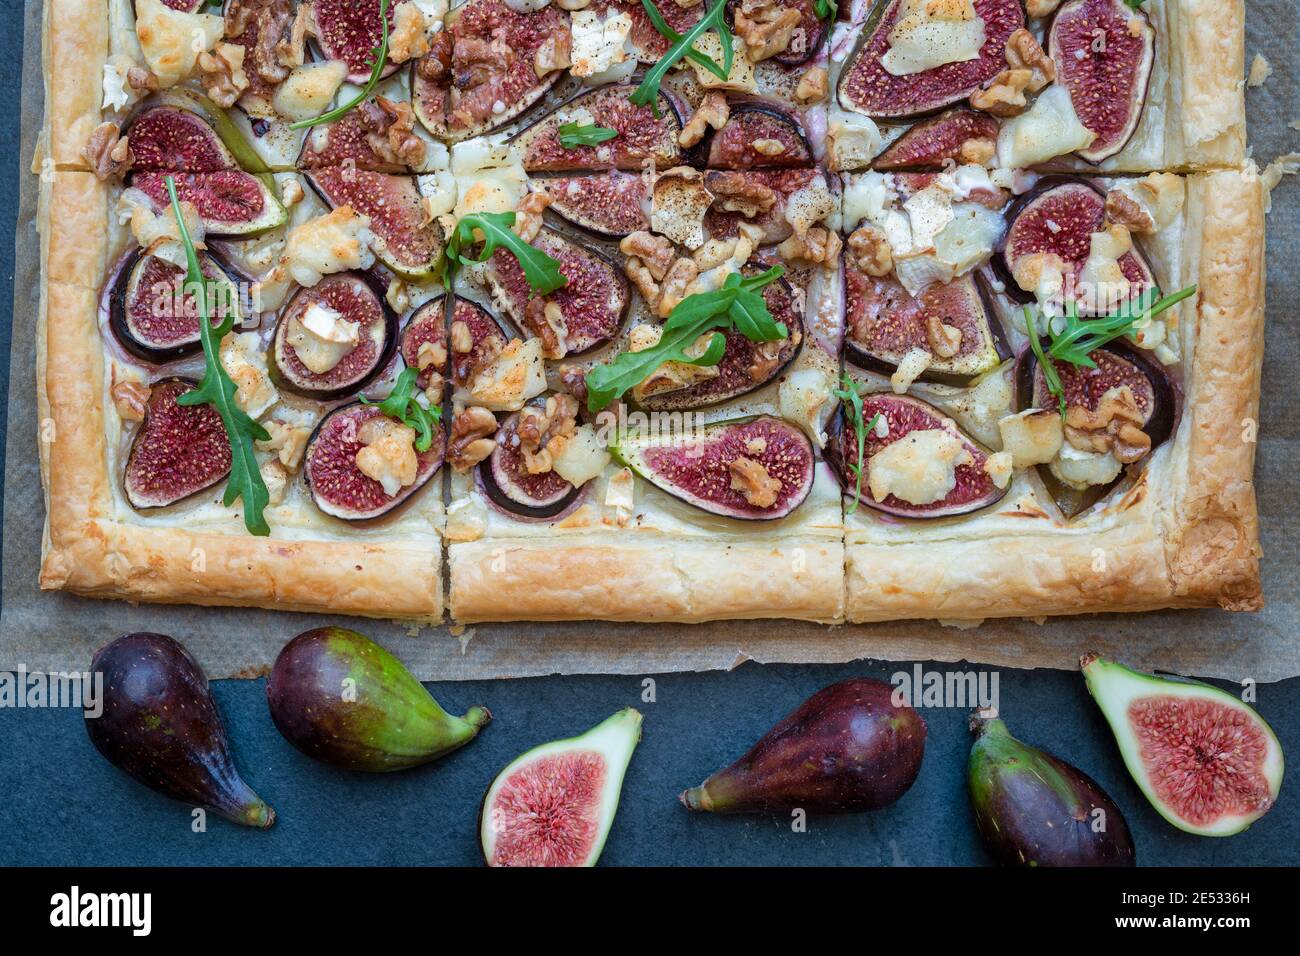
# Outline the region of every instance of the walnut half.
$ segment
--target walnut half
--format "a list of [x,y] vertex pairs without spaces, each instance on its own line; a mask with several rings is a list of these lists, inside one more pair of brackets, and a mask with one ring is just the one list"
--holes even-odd
[[1142,429],[1143,419],[1130,386],[1124,385],[1110,390],[1103,394],[1096,410],[1092,411],[1083,406],[1073,405],[1068,408],[1065,423],[1065,439],[1076,449],[1098,453],[1112,452],[1121,463],[1128,464],[1143,458],[1151,450],[1151,438]]

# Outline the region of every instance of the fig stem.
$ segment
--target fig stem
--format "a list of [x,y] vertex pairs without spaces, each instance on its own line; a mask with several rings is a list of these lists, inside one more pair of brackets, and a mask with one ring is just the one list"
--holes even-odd
[[969,721],[969,729],[979,738],[991,733],[1005,735],[1009,733],[1003,721],[999,718],[997,709],[992,707],[982,707],[972,712]]
[[466,713],[462,719],[477,731],[488,724],[492,718],[490,711],[486,707],[480,706],[473,706]]
[[679,799],[686,808],[693,811],[707,812],[713,810],[713,802],[707,790],[703,785],[685,790],[680,795]]

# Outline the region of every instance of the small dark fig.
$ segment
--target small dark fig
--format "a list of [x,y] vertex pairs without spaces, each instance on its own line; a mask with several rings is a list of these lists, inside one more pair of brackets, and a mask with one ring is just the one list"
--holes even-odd
[[533,178],[530,184],[533,190],[551,197],[550,210],[571,223],[594,234],[608,238],[621,238],[638,230],[650,230],[650,218],[644,206],[646,187],[641,175],[613,170],[603,173]]
[[[1065,276],[1068,284],[1077,281],[1090,254],[1092,234],[1102,229],[1105,216],[1105,195],[1089,181],[1073,176],[1047,176],[1009,206],[1005,213],[1007,229],[991,261],[1010,298],[1024,304],[1032,300],[1031,293],[1022,289],[1015,278],[1017,266],[1029,255],[1054,254],[1073,267],[1073,274]],[[1119,259],[1120,269],[1130,285],[1129,295],[1134,296],[1155,283],[1154,275],[1135,239],[1132,249]],[[1085,295],[1079,302],[1080,315],[1092,314],[1091,303]]]
[[1012,736],[994,709],[976,711],[969,722],[976,739],[970,754],[967,777],[978,832],[989,853],[1003,866],[1114,867],[1135,865],[1135,849],[1122,812],[1097,783],[1080,770],[1053,755],[1023,743]]
[[950,384],[966,384],[1000,364],[1012,355],[982,286],[970,274],[946,283],[935,282],[923,289],[918,297],[911,296],[893,276],[873,277],[859,271],[846,254],[844,264],[846,311],[845,356],[857,366],[889,374],[912,348],[932,349],[929,326],[935,320],[962,333],[955,354],[945,358],[934,353],[922,379]]
[[[763,387],[780,376],[801,350],[805,338],[802,314],[796,306],[793,287],[783,278],[764,286],[763,296],[769,311],[776,321],[785,323],[789,334],[784,340],[756,344],[734,329],[724,332],[725,350],[717,366],[717,375],[683,388],[669,382],[669,390],[655,391],[656,376],[652,376],[633,392],[637,406],[647,411],[664,412],[698,408],[735,398]],[[747,266],[744,272],[752,274],[760,270]]]
[[453,306],[451,328],[454,335],[457,331],[457,323],[463,324],[468,335],[471,346],[468,351],[461,352],[453,351],[450,356],[451,382],[456,389],[469,389],[472,384],[472,377],[479,368],[501,352],[511,339],[498,318],[480,304],[458,296]]
[[1005,51],[1007,41],[1013,32],[1025,26],[1025,15],[1021,0],[974,0],[975,12],[985,25],[985,41],[977,58],[944,64],[915,74],[893,75],[881,64],[881,58],[890,48],[890,35],[906,6],[906,0],[877,0],[862,29],[862,40],[850,55],[839,80],[837,94],[842,107],[876,118],[897,119],[917,116],[938,110],[966,99],[977,89],[1006,68]]
[[358,771],[389,772],[426,764],[469,743],[492,718],[487,708],[472,706],[462,718],[447,713],[395,656],[357,631],[339,627],[323,627],[304,632],[286,644],[277,657],[265,690],[272,720],[283,737],[306,755],[326,763]]
[[[524,169],[529,172],[567,172],[617,169],[639,173],[650,160],[659,169],[671,168],[682,163],[682,151],[678,143],[682,122],[675,100],[661,93],[654,108],[632,104],[628,98],[636,89],[636,84],[617,84],[595,88],[578,95],[520,132],[512,141],[522,150]],[[582,145],[566,148],[560,143],[559,128],[570,123],[593,125],[614,131],[619,135],[595,145]]]
[[515,413],[502,423],[496,435],[496,447],[488,459],[479,465],[479,480],[488,497],[501,508],[528,518],[551,518],[564,513],[580,491],[553,471],[533,475],[527,471],[516,434],[520,413]]
[[437,223],[426,223],[421,196],[415,177],[382,173],[341,165],[314,169],[306,174],[307,181],[330,208],[346,205],[358,213],[369,217],[371,230],[382,242],[376,252],[381,261],[400,276],[415,281],[429,278],[434,272],[443,248],[443,236]]
[[996,140],[999,132],[999,124],[996,118],[984,113],[964,107],[957,107],[932,118],[923,120],[910,127],[872,161],[872,169],[888,170],[941,168],[947,160],[962,162],[963,145],[972,140]]
[[1145,104],[1153,64],[1156,35],[1145,11],[1122,0],[1068,0],[1056,12],[1047,35],[1048,54],[1056,65],[1056,82],[1067,89],[1080,123],[1097,136],[1090,145],[1076,154],[1090,163],[1098,163],[1122,150],[1136,131]]
[[[418,369],[417,384],[421,389],[427,388],[432,374],[447,376],[447,327],[445,311],[446,302],[440,294],[421,305],[411,315],[401,333],[400,350],[405,365]],[[439,348],[444,356],[442,363],[436,361]],[[428,350],[422,355],[422,350],[427,346]]]
[[815,161],[801,123],[786,110],[765,103],[751,102],[733,105],[726,123],[718,131],[713,131],[701,149],[708,169],[745,170],[757,168],[786,168],[811,166]]
[[145,107],[138,111],[125,126],[122,132],[129,137],[132,157],[132,170],[146,172],[183,172],[195,174],[239,169],[240,165],[233,153],[210,123],[196,112],[180,105],[160,104]]
[[[277,386],[306,397],[325,400],[347,396],[365,387],[391,362],[397,346],[397,317],[388,306],[381,289],[369,276],[357,271],[327,275],[314,287],[298,289],[282,309],[275,328],[268,356],[269,371]],[[321,340],[313,336],[313,326],[322,319],[335,322],[335,328],[345,323],[355,324],[356,343],[343,351],[320,345]]]
[[[514,253],[499,248],[488,261],[485,272],[495,300],[503,312],[517,328],[543,339],[547,357],[556,357],[584,352],[613,339],[622,327],[631,301],[631,291],[625,275],[608,256],[589,245],[582,245],[544,228],[530,244],[558,262],[567,284],[545,297],[544,304],[533,292]],[[560,309],[559,330],[545,317],[540,306],[553,304]]]
[[172,637],[140,631],[120,637],[95,652],[90,671],[103,676],[102,713],[97,718],[86,714],[85,724],[92,743],[106,759],[138,781],[167,796],[203,808],[237,824],[265,830],[275,821],[275,813],[241,778],[233,762],[224,726],[204,674],[189,652]]
[[[201,348],[197,305],[192,293],[184,291],[185,269],[137,249],[130,252],[114,272],[107,295],[109,320],[115,336],[126,350],[147,362],[161,364],[192,354]],[[214,327],[233,311],[236,327],[243,324],[243,315],[235,275],[224,263],[208,251],[198,254],[204,276],[216,283],[208,311]]]
[[195,389],[196,383],[187,379],[169,378],[152,384],[143,419],[132,442],[124,473],[124,488],[128,501],[136,508],[141,510],[168,506],[219,483],[230,472],[232,456],[228,437],[217,410],[209,404],[182,407],[175,399]]
[[818,691],[774,726],[739,760],[709,777],[701,786],[685,790],[679,798],[688,809],[718,813],[776,813],[801,809],[822,814],[878,810],[894,803],[913,785],[921,767],[927,730],[923,717],[909,705],[894,702],[895,687],[877,680],[853,677]]
[[729,238],[738,235],[740,223],[746,222],[764,229],[763,244],[779,243],[794,233],[791,220],[800,220],[809,227],[824,218],[827,210],[834,208],[835,200],[823,173],[813,168],[777,169],[736,171],[730,170],[708,170],[704,177],[705,186],[716,196],[733,194],[766,196],[768,190],[772,195],[771,206],[753,216],[747,216],[745,212],[724,210],[721,203],[715,203],[706,213],[704,225],[711,238]]
[[801,429],[771,415],[712,423],[679,435],[641,435],[635,433],[620,435],[618,444],[609,449],[614,457],[655,486],[689,504],[716,515],[745,520],[774,520],[791,514],[807,497],[813,485],[815,459],[811,443]]
[[364,445],[362,429],[369,420],[383,416],[375,405],[356,403],[334,409],[320,421],[309,440],[304,457],[304,475],[314,503],[325,514],[348,521],[366,521],[388,515],[427,485],[443,464],[446,444],[443,429],[434,429],[432,445],[426,452],[417,452],[417,470],[414,482],[389,495],[382,484],[362,472],[356,463],[357,454]]
[[[375,49],[379,47],[382,37],[382,25],[380,21],[381,0],[313,0],[311,4],[314,26],[311,32],[325,59],[343,61],[349,68],[347,81],[355,85],[364,85],[371,75]],[[386,15],[390,34],[394,27],[396,3],[389,5]],[[390,62],[385,65],[382,76],[388,76],[397,71],[400,65]]]
[[180,201],[193,204],[210,236],[228,236],[249,237],[283,225],[289,216],[270,186],[261,177],[239,170],[231,169],[204,173],[132,171],[129,184],[147,194],[156,213],[170,215],[170,200],[166,185],[167,175],[173,176]]
[[[566,72],[561,69],[550,70],[538,78],[535,65],[540,47],[569,30],[568,13],[550,5],[527,14],[514,11],[502,0],[470,0],[447,14],[441,36],[435,36],[433,55],[412,62],[411,99],[418,121],[437,138],[453,142],[477,136],[503,126],[533,106]],[[453,50],[467,42],[487,43],[488,39],[512,51],[504,70],[481,73],[471,60],[455,58]]]
[[1239,697],[1211,685],[1185,679],[1142,673],[1090,652],[1079,661],[1089,690],[1110,726],[1130,774],[1155,809],[1171,824],[1189,833],[1205,836],[1229,836],[1243,831],[1271,809],[1280,795],[1285,760],[1279,740],[1268,723]]
[[479,822],[481,848],[488,867],[591,867],[598,861],[616,816],[624,775],[641,736],[642,714],[628,707],[577,737],[540,744],[514,760],[500,772],[486,791]]
[[409,168],[400,163],[393,162],[376,151],[369,141],[372,132],[363,124],[361,110],[357,108],[335,122],[312,127],[304,138],[296,163],[298,170],[311,170],[342,166],[374,172],[395,174],[410,173]]
[[[845,422],[843,407],[832,420],[826,457],[841,480],[845,495],[872,509],[901,517],[928,519],[961,515],[990,506],[1002,498],[1007,489],[995,486],[985,467],[990,451],[962,432],[942,411],[918,399],[890,392],[865,395],[862,399],[864,424],[870,424],[878,413],[887,430],[884,438],[874,429],[866,432],[862,459],[859,464],[856,431]],[[942,430],[960,441],[962,457],[955,463],[952,488],[936,500],[915,502],[900,498],[891,491],[878,501],[872,493],[869,480],[872,458],[896,442],[919,440],[909,435],[914,432],[931,432]],[[860,466],[862,476],[860,496],[856,474]]]

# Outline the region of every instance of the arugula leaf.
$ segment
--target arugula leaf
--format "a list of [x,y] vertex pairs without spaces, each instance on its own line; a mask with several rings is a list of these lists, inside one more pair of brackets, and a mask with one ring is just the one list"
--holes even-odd
[[262,478],[255,455],[254,441],[271,439],[265,429],[238,406],[234,399],[237,389],[221,363],[219,356],[220,341],[234,326],[234,312],[228,312],[217,327],[212,327],[208,310],[208,280],[204,276],[181,210],[174,178],[168,174],[165,182],[187,259],[185,290],[193,295],[199,315],[200,338],[205,361],[204,377],[197,388],[178,397],[177,404],[184,406],[211,404],[218,412],[230,442],[233,462],[222,503],[227,506],[242,498],[244,520],[247,530],[254,535],[267,536],[270,530],[263,513],[269,502],[269,493]]
[[[651,0],[641,1],[656,30],[674,43],[667,53],[647,72],[642,82],[628,99],[637,106],[650,105],[657,119],[660,115],[658,104],[658,96],[661,82],[669,70],[685,56],[723,80],[728,79],[734,59],[732,39],[723,17],[726,5],[725,0],[716,0],[706,15],[683,36],[678,34],[668,25]],[[693,49],[693,43],[711,28],[717,31],[724,55],[724,64],[720,66],[710,58]]]
[[836,0],[814,0],[814,12],[818,18],[824,20],[828,19],[833,21],[838,12],[838,5]]
[[585,376],[589,410],[596,413],[640,383],[665,362],[676,361],[698,366],[718,365],[725,350],[725,337],[714,334],[703,354],[693,358],[686,352],[705,332],[734,329],[754,341],[771,341],[788,337],[787,327],[773,319],[758,290],[783,275],[784,267],[776,266],[759,275],[742,279],[737,272],[729,275],[721,289],[686,296],[670,313],[658,342],[643,351],[621,353],[613,362],[595,366]]
[[558,130],[559,143],[562,148],[568,150],[581,146],[593,146],[616,137],[619,133],[615,130],[592,124],[582,125],[575,123],[567,123],[560,126]]
[[387,16],[390,0],[381,0],[379,13],[382,33],[380,46],[372,49],[371,74],[361,91],[355,98],[336,108],[311,119],[302,120],[289,124],[289,129],[295,130],[335,121],[365,101],[373,91],[379,82],[387,62],[389,43],[389,25]]
[[1062,417],[1066,415],[1066,403],[1063,385],[1053,362],[1047,359],[1037,333],[1034,316],[1028,305],[1024,309],[1027,336],[1031,347],[1039,366],[1042,370],[1050,393],[1058,398]]
[[408,366],[400,374],[389,396],[378,404],[362,396],[360,400],[363,404],[376,406],[381,413],[414,429],[418,433],[414,448],[421,453],[426,452],[431,447],[434,427],[440,424],[442,419],[442,407],[435,405],[426,408],[416,400],[418,370]]
[[1135,11],[1139,11],[1144,0],[1124,0],[1125,4],[1131,9]]
[[1120,337],[1131,333],[1134,325],[1164,311],[1195,293],[1198,286],[1194,284],[1167,296],[1162,296],[1156,287],[1148,287],[1138,296],[1124,302],[1114,314],[1085,320],[1079,317],[1076,303],[1071,302],[1066,305],[1064,327],[1060,333],[1049,333],[1051,341],[1048,351],[1051,356],[1074,365],[1092,368],[1097,366],[1088,354]]
[[[456,265],[485,262],[498,247],[504,247],[516,257],[530,286],[541,295],[546,295],[566,285],[567,279],[560,271],[559,262],[523,240],[511,230],[517,215],[513,212],[498,213],[474,213],[461,217],[449,238],[444,251],[444,286],[449,288]],[[461,250],[475,243],[475,230],[483,232],[483,250],[477,258],[464,255]]]
[[832,391],[832,395],[847,403],[845,407],[846,414],[854,428],[856,438],[857,450],[856,460],[845,464],[856,480],[855,496],[846,511],[847,515],[853,513],[858,505],[862,490],[863,470],[866,435],[875,429],[880,419],[880,413],[876,413],[869,422],[864,423],[863,418],[864,412],[862,399],[852,378],[846,373],[842,373],[840,388]]

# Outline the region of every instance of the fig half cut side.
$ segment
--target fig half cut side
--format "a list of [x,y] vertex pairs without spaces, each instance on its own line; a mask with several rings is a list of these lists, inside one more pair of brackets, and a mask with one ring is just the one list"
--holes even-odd
[[647,190],[645,181],[639,174],[614,170],[601,173],[532,177],[531,189],[551,197],[550,210],[561,218],[582,229],[604,238],[621,238],[639,230],[649,230],[651,222],[645,204]]
[[987,114],[965,107],[957,107],[931,118],[925,119],[910,127],[872,161],[872,168],[878,170],[939,169],[949,160],[961,162],[963,158],[963,145],[973,140],[996,140],[1000,129],[997,119]]
[[357,432],[367,421],[383,415],[376,406],[358,402],[340,407],[327,414],[317,426],[309,440],[304,458],[304,477],[314,503],[325,514],[351,522],[369,521],[390,515],[429,483],[443,463],[446,444],[442,428],[435,429],[430,450],[417,454],[417,474],[414,482],[390,497],[379,482],[363,473],[356,463],[356,456],[363,446]]
[[[637,88],[635,84],[613,84],[583,92],[530,125],[512,139],[522,153],[526,172],[567,172],[615,169],[640,173],[651,160],[659,170],[682,164],[682,152],[677,140],[682,128],[682,119],[674,99],[662,93],[658,96],[657,111],[650,106],[637,106],[628,99]],[[616,131],[616,136],[598,144],[564,147],[560,140],[560,127],[571,123],[579,126],[592,125]]]
[[[433,375],[446,376],[448,363],[447,350],[446,300],[439,294],[415,309],[403,328],[401,333],[399,349],[405,366],[418,369],[417,384],[421,389],[427,388]],[[431,362],[439,348],[445,357],[441,363]]]
[[496,447],[488,459],[478,466],[480,484],[490,499],[504,510],[528,519],[549,519],[559,516],[569,508],[580,490],[554,472],[531,474],[527,471],[517,436],[519,413],[514,413],[499,427],[496,439]]
[[[942,411],[927,403],[909,396],[890,393],[875,393],[862,396],[862,421],[868,426],[878,413],[888,429],[883,438],[876,429],[869,429],[865,437],[862,458],[859,462],[856,430],[846,421],[843,406],[832,420],[826,458],[838,474],[846,496],[869,508],[900,517],[928,519],[961,515],[988,507],[1001,499],[1007,489],[997,487],[984,467],[991,452],[959,429]],[[966,459],[955,464],[953,486],[943,497],[931,502],[916,504],[889,493],[877,502],[869,487],[871,459],[890,444],[907,440],[912,432],[944,430],[961,440]],[[861,493],[859,497],[856,467],[862,471]]]
[[611,451],[614,457],[650,483],[682,501],[713,514],[743,520],[773,520],[788,516],[808,498],[814,478],[815,460],[812,445],[801,429],[771,415],[711,423],[682,434],[623,434]]
[[196,382],[181,378],[168,378],[152,384],[143,419],[132,441],[124,472],[124,490],[129,503],[138,510],[166,507],[198,493],[224,480],[231,470],[232,455],[229,440],[217,409],[209,404],[180,406],[176,399],[198,387]]
[[298,170],[311,170],[337,166],[382,173],[410,173],[409,168],[402,164],[393,162],[378,153],[369,142],[371,131],[362,123],[360,110],[354,110],[332,123],[313,126],[304,138],[296,162]]
[[175,182],[178,200],[192,204],[201,218],[208,234],[214,237],[223,236],[250,237],[282,225],[288,220],[288,214],[273,190],[262,177],[235,168],[201,173],[149,171],[132,171],[130,185],[139,189],[148,196],[156,214],[172,216],[166,178],[171,175]]
[[800,122],[787,111],[777,106],[760,102],[743,102],[731,106],[728,120],[720,129],[712,132],[700,149],[708,169],[743,170],[758,168],[786,168],[811,166],[814,161],[812,150]]
[[128,137],[133,158],[131,168],[137,172],[183,172],[196,174],[239,169],[240,165],[235,155],[207,119],[185,106],[169,103],[157,103],[142,107],[124,127],[123,133]]
[[[374,280],[362,273],[346,272],[326,276],[316,286],[298,289],[282,309],[276,325],[268,357],[271,375],[278,386],[296,394],[320,400],[340,398],[355,393],[366,386],[391,363],[397,344],[397,319]],[[358,342],[330,368],[317,372],[304,363],[294,347],[293,338],[303,318],[314,307],[338,314],[337,323],[355,323]]]
[[[474,375],[480,368],[493,360],[510,341],[511,336],[497,317],[480,304],[471,300],[457,296],[453,305],[450,330],[453,342],[460,334],[468,335],[469,349],[463,351],[451,350],[449,359],[452,385],[458,389],[470,389]],[[458,326],[464,326],[464,333],[460,332]]]
[[[343,61],[348,67],[347,81],[355,85],[364,85],[371,75],[375,49],[380,46],[383,31],[380,19],[381,0],[312,0],[311,6],[314,23],[312,34],[325,59]],[[390,37],[394,27],[397,3],[390,3],[386,13]],[[399,65],[390,61],[385,66],[380,77],[390,76],[399,69]]]
[[1048,53],[1057,67],[1056,82],[1067,89],[1080,123],[1097,136],[1090,145],[1076,154],[1094,165],[1121,151],[1136,131],[1144,108],[1155,55],[1156,32],[1144,11],[1122,0],[1070,0],[1057,9],[1048,32]]
[[906,6],[906,0],[877,0],[862,29],[862,39],[850,55],[839,80],[837,94],[843,108],[878,119],[899,119],[924,115],[944,108],[963,100],[1006,67],[1005,54],[1006,42],[1013,32],[1025,26],[1025,15],[1021,0],[974,0],[975,11],[985,24],[985,41],[976,59],[944,64],[912,75],[892,75],[881,65],[881,58],[890,47],[889,36]]

